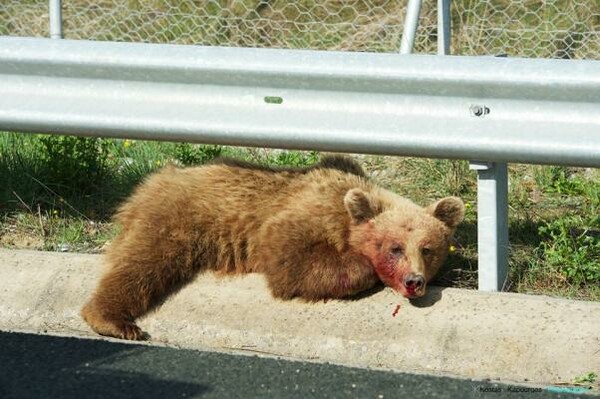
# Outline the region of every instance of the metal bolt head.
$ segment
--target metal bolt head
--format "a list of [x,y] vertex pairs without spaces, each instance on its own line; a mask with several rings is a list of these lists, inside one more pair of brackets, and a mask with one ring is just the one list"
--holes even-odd
[[477,105],[472,105],[470,108],[470,110],[473,116],[479,116],[483,115],[483,109],[481,106]]
[[480,117],[486,115],[490,113],[490,109],[488,107],[480,105],[471,105],[470,110],[470,111],[473,116]]

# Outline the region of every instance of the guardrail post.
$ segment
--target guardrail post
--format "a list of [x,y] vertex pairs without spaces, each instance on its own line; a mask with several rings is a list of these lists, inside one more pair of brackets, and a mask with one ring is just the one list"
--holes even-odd
[[478,174],[477,193],[477,202],[478,220],[477,224],[478,238],[478,283],[480,291],[502,291],[507,278],[508,266],[508,183],[507,164],[499,162],[490,162],[470,161],[470,170],[476,170]]
[[409,0],[406,13],[404,24],[404,28],[402,37],[401,42],[400,54],[409,54],[413,52],[415,38],[418,25],[418,21],[420,13],[422,1],[420,0]]
[[437,32],[438,36],[437,45],[437,51],[438,55],[446,55],[450,54],[451,29],[450,6],[450,0],[438,0],[437,7],[437,13],[438,27]]
[[50,37],[53,39],[62,39],[62,17],[61,0],[49,0],[49,13]]
[[[478,172],[478,266],[478,286],[480,291],[501,291],[506,281],[508,269],[508,200],[507,195],[508,191],[507,168],[507,163],[498,163],[471,161],[470,168]],[[438,55],[450,55],[451,28],[450,9],[450,0],[438,0],[437,8],[438,26],[438,46],[437,51]]]

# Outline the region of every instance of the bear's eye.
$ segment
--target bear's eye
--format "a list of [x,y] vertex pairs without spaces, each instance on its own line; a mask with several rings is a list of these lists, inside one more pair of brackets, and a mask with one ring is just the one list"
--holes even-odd
[[428,256],[432,255],[433,251],[432,249],[428,248],[423,248],[422,251],[422,255],[424,256]]
[[400,245],[396,244],[390,248],[390,252],[395,256],[401,256],[403,253],[404,252],[402,247]]

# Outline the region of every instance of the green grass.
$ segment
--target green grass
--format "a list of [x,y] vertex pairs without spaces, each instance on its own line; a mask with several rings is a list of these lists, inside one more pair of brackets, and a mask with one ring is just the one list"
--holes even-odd
[[[219,155],[231,156],[271,165],[292,166],[308,166],[317,161],[319,153],[125,140],[99,139],[8,133],[0,133],[0,245],[9,248],[27,248],[59,251],[101,252],[103,247],[115,234],[117,228],[109,220],[117,206],[145,176],[169,163],[185,166],[204,163]],[[510,181],[510,272],[509,291],[544,294],[600,301],[600,171],[595,169],[570,168],[551,166],[510,165]],[[465,201],[467,209],[465,221],[457,231],[453,252],[437,280],[438,284],[467,288],[477,288],[477,248],[476,177],[465,161],[355,155],[357,159],[373,179],[382,185],[424,206],[446,195],[457,195]]]

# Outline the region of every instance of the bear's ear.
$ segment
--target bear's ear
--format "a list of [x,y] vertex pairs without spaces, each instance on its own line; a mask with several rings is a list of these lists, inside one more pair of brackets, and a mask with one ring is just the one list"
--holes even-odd
[[427,208],[427,212],[443,222],[450,228],[454,228],[464,220],[465,209],[463,201],[457,197],[446,197],[432,204]]
[[370,194],[358,188],[348,190],[344,198],[344,204],[352,220],[357,224],[363,223],[375,217],[379,213],[381,212],[380,207]]

